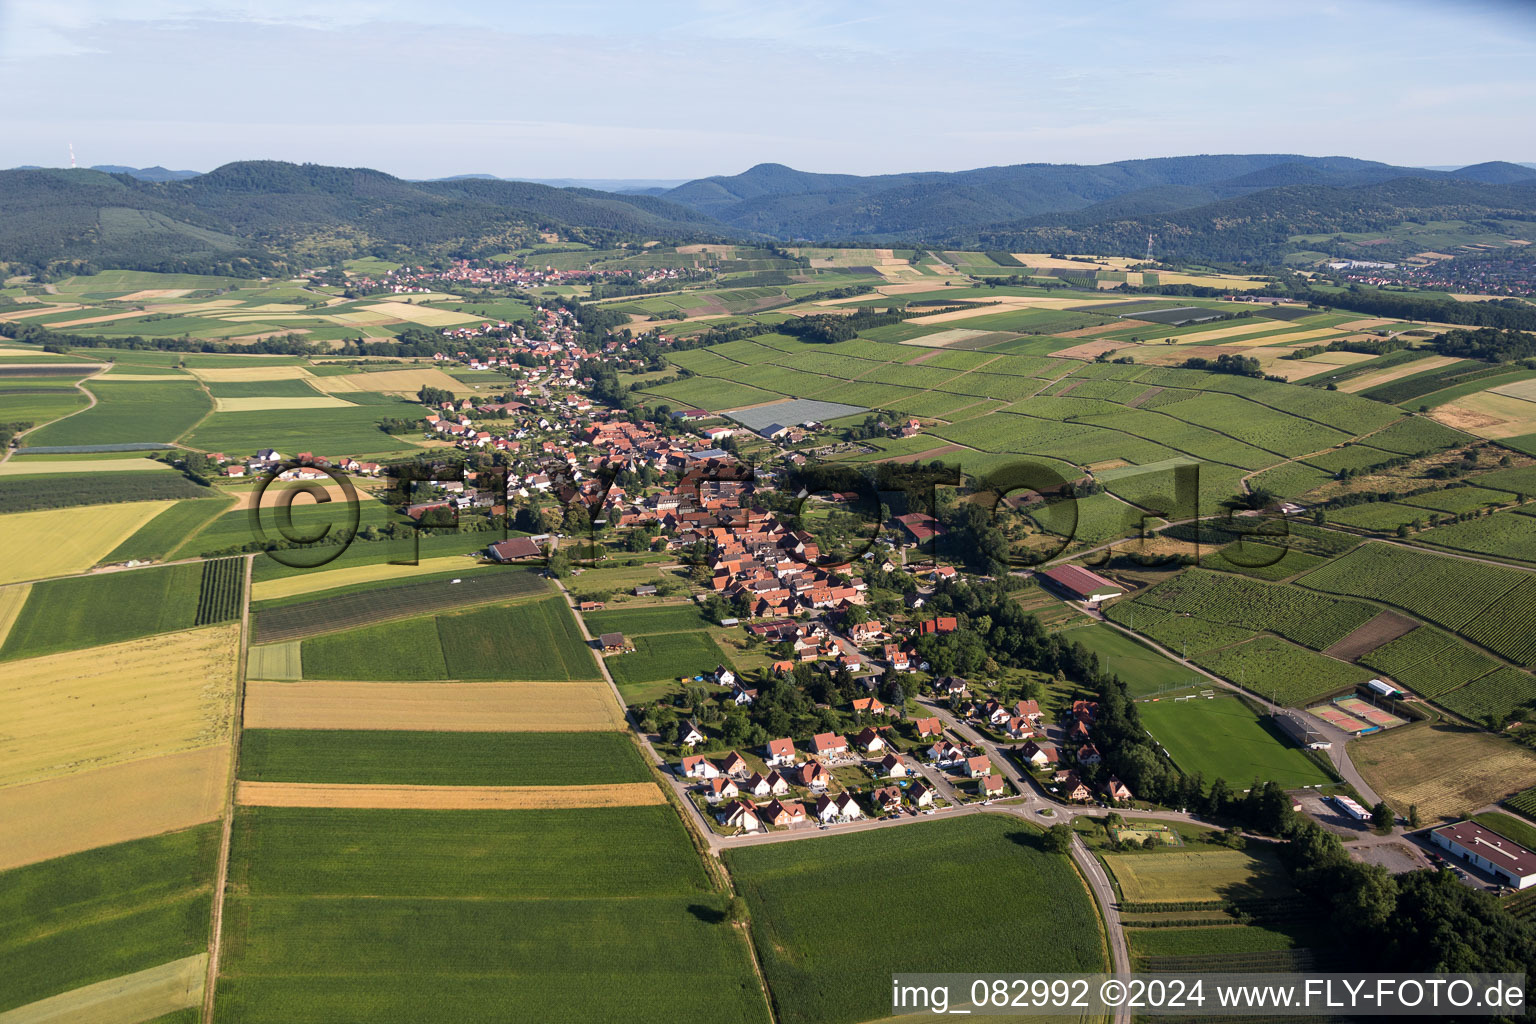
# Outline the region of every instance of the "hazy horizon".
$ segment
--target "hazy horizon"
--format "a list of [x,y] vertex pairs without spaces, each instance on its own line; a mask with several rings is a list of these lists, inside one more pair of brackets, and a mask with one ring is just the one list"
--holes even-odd
[[952,11],[900,0],[873,9],[844,2],[792,3],[766,9],[736,0],[670,0],[640,8],[581,2],[555,8],[449,0],[424,13],[402,2],[313,4],[153,0],[126,10],[98,0],[0,0],[0,81],[15,111],[0,145],[0,165],[68,166],[70,143],[79,163],[206,170],[242,158],[374,167],[410,179],[481,173],[510,178],[692,179],[775,162],[810,171],[867,174],[1033,163],[1080,163],[1210,153],[1338,154],[1405,166],[1460,165],[1523,157],[1536,97],[1536,5],[1483,0],[1450,8],[1422,2],[1299,0],[1282,8],[1239,9],[1211,0],[1175,0],[1155,8],[1129,0],[1106,0],[1085,12],[995,2]]

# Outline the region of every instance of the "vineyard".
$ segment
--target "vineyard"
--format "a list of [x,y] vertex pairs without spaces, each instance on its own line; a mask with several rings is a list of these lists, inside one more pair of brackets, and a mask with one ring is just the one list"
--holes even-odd
[[1531,788],[1516,794],[1505,801],[1507,806],[1529,818],[1536,819],[1536,788]]
[[1291,587],[1195,568],[1157,586],[1138,598],[1140,602],[1251,630],[1273,632],[1317,651],[1332,645],[1375,616],[1378,610],[1359,602],[1334,600]]
[[1450,648],[1455,642],[1449,635],[1429,626],[1419,626],[1408,633],[1358,657],[1359,662],[1395,678],[1400,678],[1404,672]]
[[231,557],[207,561],[203,563],[195,622],[198,626],[229,621],[239,617],[244,578],[245,558]]
[[1262,636],[1243,644],[1197,655],[1191,659],[1200,666],[1280,704],[1294,706],[1320,699],[1330,694],[1364,682],[1371,677],[1367,671],[1291,644],[1275,637]]
[[1536,704],[1536,678],[1529,673],[1510,667],[1503,667],[1436,698],[1438,703],[1469,720],[1484,723],[1496,728],[1501,727],[1510,718]]
[[1457,550],[1528,562],[1536,562],[1536,517],[1502,512],[1489,516],[1481,516],[1464,522],[1445,525],[1424,533],[1419,539],[1426,543]]
[[[1418,616],[1457,631],[1532,577],[1518,570],[1420,552],[1396,545],[1369,543],[1297,580],[1298,585],[1329,593],[1368,598],[1396,605]],[[1536,609],[1524,603],[1527,624]]]

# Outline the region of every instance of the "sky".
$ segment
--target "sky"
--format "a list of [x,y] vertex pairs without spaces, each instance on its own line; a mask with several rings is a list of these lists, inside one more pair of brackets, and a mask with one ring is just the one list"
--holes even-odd
[[962,5],[923,0],[673,0],[531,3],[514,0],[249,0],[0,0],[0,91],[7,109],[0,165],[68,166],[71,144],[78,162],[204,170],[241,158],[368,166],[413,179],[477,172],[520,178],[688,179],[776,162],[811,171],[868,174],[1037,162],[1084,163],[1199,153],[1292,153],[1352,156],[1417,167],[1536,157],[1536,0],[1297,0],[1259,4],[1214,0],[1102,0],[1080,5],[1051,0],[976,0]]

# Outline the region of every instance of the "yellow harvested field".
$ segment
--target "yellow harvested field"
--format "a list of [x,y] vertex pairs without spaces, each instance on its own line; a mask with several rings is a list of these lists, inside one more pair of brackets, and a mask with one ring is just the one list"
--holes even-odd
[[224,809],[232,751],[226,744],[118,765],[30,784],[0,788],[0,820],[7,824],[0,832],[0,871],[93,848],[185,828],[217,819]]
[[396,318],[392,317],[385,313],[362,310],[352,312],[335,314],[329,318],[345,324],[360,325],[373,325],[393,322]]
[[1536,752],[1473,728],[1415,723],[1354,741],[1350,746],[1351,756],[1367,783],[1401,814],[1416,803],[1426,822],[1462,816],[1536,784]]
[[[322,480],[312,481],[274,481],[265,491],[260,493],[261,507],[265,510],[276,510],[286,499],[286,492],[290,490],[296,492],[291,503],[296,506],[319,503],[315,492],[323,487],[325,495],[333,502],[346,502],[349,496],[342,487],[327,477]],[[249,510],[255,503],[259,492],[254,488],[232,493],[237,499],[227,511],[238,511]],[[359,487],[357,496],[360,502],[375,500]],[[309,578],[310,573],[293,579]]]
[[179,1010],[201,1006],[207,973],[208,954],[204,952],[171,962],[62,993],[0,1014],[0,1024],[136,1024],[157,1019]]
[[168,464],[145,458],[125,458],[121,459],[87,459],[74,461],[24,460],[13,459],[0,465],[0,476],[58,473],[89,473],[135,471],[173,471]]
[[1275,895],[1275,888],[1290,889],[1289,882],[1273,860],[1234,850],[1199,850],[1162,851],[1155,855],[1105,854],[1104,859],[1115,877],[1127,902],[1174,902],[1240,898]]
[[1345,337],[1335,328],[1320,328],[1275,335],[1258,339],[1245,339],[1234,343],[1240,346],[1294,346],[1304,342]]
[[1211,275],[1207,276],[1161,272],[1156,274],[1159,285],[1185,284],[1206,287],[1226,289],[1235,291],[1258,290],[1267,287],[1267,282],[1249,280],[1242,278],[1223,275]]
[[320,409],[353,407],[352,404],[328,395],[316,395],[312,397],[293,396],[289,397],[248,397],[226,398],[218,397],[214,399],[216,410],[226,412],[260,411],[294,409]]
[[1093,257],[1093,263],[1056,257],[1043,253],[1012,253],[1013,257],[1025,266],[1032,268],[1047,268],[1086,271],[1090,269],[1108,269],[1110,265]]
[[312,376],[304,366],[278,364],[270,366],[222,367],[199,367],[189,368],[191,373],[207,382],[244,382],[278,380],[308,379]]
[[255,782],[237,781],[235,801],[240,806],[394,809],[518,810],[655,805],[665,803],[664,795],[655,783],[627,783],[602,785],[496,787],[492,786],[434,786]]
[[144,289],[116,297],[116,301],[136,301],[161,298],[172,298],[181,297],[189,294],[192,289]]
[[[355,584],[441,572],[474,565],[474,561],[462,555],[453,555],[423,559],[416,565],[375,564],[304,573],[277,579],[265,580],[254,583],[252,589],[252,601],[262,601],[301,595]],[[249,491],[234,508],[249,508]],[[332,498],[340,498],[340,492],[337,488]]]
[[239,626],[227,625],[8,662],[0,682],[0,706],[6,707],[7,728],[0,735],[0,786],[15,785],[226,742],[232,734]]
[[405,392],[414,393],[424,386],[462,393],[470,390],[468,386],[435,367],[422,367],[414,369],[389,370],[321,377],[316,378],[311,382],[322,391],[337,393],[362,392]]
[[972,329],[956,328],[925,336],[904,340],[900,344],[911,346],[933,348],[942,348],[955,343],[969,339],[983,336],[991,332]]
[[1536,403],[1506,395],[1483,392],[1459,399],[1454,403],[1443,405],[1431,411],[1431,417],[1445,424],[1487,439],[1505,438],[1536,432]]
[[78,573],[90,568],[145,524],[174,503],[170,501],[145,501],[110,505],[55,509],[0,515],[0,536],[5,538],[6,556],[0,563],[0,584]]
[[0,321],[10,321],[21,320],[63,312],[67,312],[85,308],[84,306],[74,303],[62,303],[58,304],[51,304],[43,308],[33,310],[15,311],[0,313]]
[[116,321],[140,317],[149,315],[148,311],[133,311],[83,318],[51,323],[48,327],[53,329]]
[[[1265,319],[1255,318],[1225,327],[1218,326],[1210,330],[1191,332],[1175,336],[1175,340],[1181,344],[1209,344],[1220,339],[1277,330],[1283,326],[1277,322]],[[1154,324],[1148,331],[1154,334],[1158,326]],[[1271,339],[1264,339],[1264,343],[1269,343]]]
[[1459,361],[1455,358],[1435,356],[1415,360],[1373,373],[1367,373],[1346,382],[1337,389],[1342,392],[1355,393],[1408,376],[1421,372],[1438,368]]
[[619,730],[626,725],[611,689],[603,682],[387,683],[342,681],[269,682],[251,681],[245,687],[244,728],[563,732]]
[[1527,401],[1536,402],[1536,379],[1520,381],[1489,389],[1491,393],[1516,398]]
[[1399,323],[1399,321],[1386,318],[1365,318],[1339,324],[1336,329],[1346,331],[1364,331]]
[[31,585],[26,583],[0,588],[0,646],[3,646],[31,590]]
[[1299,362],[1345,366],[1367,361],[1378,357],[1369,353],[1341,352],[1325,352],[1308,358]]
[[[1076,307],[1084,307],[1097,304],[1094,300],[1086,300],[1082,298],[1054,298],[1019,296],[1007,296],[995,303],[910,318],[904,322],[919,325],[959,321],[1004,312],[1026,309],[1066,309]],[[1104,304],[1114,303],[1114,299],[1105,299]]]
[[424,326],[450,326],[483,321],[482,317],[422,306],[410,302],[398,301],[391,301],[371,305],[364,308],[377,312],[384,313],[397,319]]

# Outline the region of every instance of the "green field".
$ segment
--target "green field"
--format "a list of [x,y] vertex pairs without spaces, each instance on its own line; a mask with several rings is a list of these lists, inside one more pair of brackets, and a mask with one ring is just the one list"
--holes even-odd
[[247,455],[267,446],[288,453],[308,450],[334,456],[358,456],[396,453],[415,449],[408,441],[385,433],[378,428],[379,421],[386,417],[417,419],[424,413],[420,404],[398,400],[385,405],[372,403],[351,408],[223,412],[215,413],[183,439],[188,446],[209,451],[222,451],[232,455]]
[[631,639],[635,649],[626,653],[606,656],[605,663],[615,682],[622,686],[648,683],[708,673],[722,663],[734,669],[708,633],[701,632],[643,635]]
[[890,1016],[890,974],[903,971],[1091,972],[1107,969],[1097,910],[1067,857],[1042,851],[1038,831],[1014,819],[986,814],[807,841],[730,849],[724,858],[752,913],[752,931],[779,1020],[788,1024],[848,1024]]
[[1334,780],[1300,748],[1236,697],[1224,695],[1211,699],[1197,697],[1179,701],[1166,699],[1137,705],[1143,724],[1171,756],[1175,764],[1186,774],[1201,773],[1207,781],[1223,777],[1236,790],[1246,789],[1252,782],[1276,781],[1287,789],[1329,783]]
[[701,628],[710,624],[705,620],[696,605],[691,604],[614,610],[584,613],[583,618],[590,632],[595,635],[608,632],[622,632],[628,637],[658,633],[672,633]]
[[210,923],[210,896],[220,841],[219,826],[215,823],[175,833],[100,848],[0,873],[0,986],[0,1012],[66,991],[151,967],[206,950]]
[[456,1020],[624,1020],[667,1024],[679,1020],[725,1020],[767,1024],[767,1009],[740,934],[725,921],[723,899],[710,885],[676,812],[669,806],[548,811],[353,811],[259,808],[238,811],[225,922],[225,952],[218,993],[219,1019],[288,1024],[356,1019],[388,1024],[436,1020],[449,1005]]
[[434,680],[445,679],[563,680],[598,678],[598,668],[563,598],[553,598],[437,616],[394,621],[306,639],[300,645],[306,679]]
[[34,446],[102,444],[140,442],[171,442],[176,440],[212,409],[211,400],[195,382],[116,382],[93,380],[85,386],[98,397],[98,404],[66,419],[42,428],[27,436],[27,444]]
[[1134,639],[1103,624],[1095,624],[1072,629],[1063,634],[1063,638],[1079,643],[1098,656],[1104,670],[1117,675],[1125,682],[1132,696],[1140,696],[1189,684],[1199,679],[1198,674],[1181,666]]
[[203,572],[202,564],[192,563],[45,581],[35,583],[0,652],[0,659],[28,657],[119,642],[153,634],[186,629],[197,624]]
[[375,731],[371,730],[284,730],[250,729],[243,732],[239,778],[255,781],[469,786],[594,785],[649,781],[649,771],[628,734],[615,732],[552,733]]
[[173,550],[197,534],[230,506],[227,500],[191,500],[181,501],[162,512],[123,542],[101,561],[106,564],[132,560],[161,560]]

